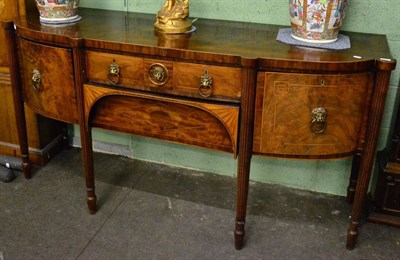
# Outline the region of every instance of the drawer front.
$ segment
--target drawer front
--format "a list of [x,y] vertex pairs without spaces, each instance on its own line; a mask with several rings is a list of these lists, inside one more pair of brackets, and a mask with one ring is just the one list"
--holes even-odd
[[[88,80],[94,82],[109,85],[117,85],[123,87],[140,89],[143,85],[144,74],[144,67],[143,58],[138,58],[130,56],[126,56],[113,54],[90,51],[87,51],[86,56],[87,76]],[[110,72],[110,67],[113,64],[118,66],[118,71],[114,73]]]
[[236,105],[223,105],[168,98],[146,94],[129,92],[113,89],[104,88],[96,86],[84,85],[85,101],[85,111],[86,117],[90,119],[92,126],[128,133],[181,143],[201,147],[224,151],[236,154],[239,114],[239,107]]
[[[91,82],[147,91],[192,97],[216,100],[239,102],[241,96],[242,74],[242,70],[237,68],[199,64],[150,59],[91,51],[87,51],[86,59],[87,67],[87,79]],[[209,81],[201,81],[205,78],[210,79]]]
[[72,57],[71,51],[67,49],[48,46],[34,43],[22,39],[20,40],[21,50],[21,55],[23,71],[23,87],[26,103],[36,112],[43,115],[66,122],[77,123],[78,119],[76,95],[74,80]]
[[360,130],[368,104],[371,78],[371,74],[335,75],[316,75],[277,73],[258,73],[253,151],[257,153],[280,155],[289,157],[304,156],[328,156],[350,154],[358,147],[360,138]]
[[[193,93],[197,95],[201,94],[206,95],[210,94],[210,98],[225,97],[231,98],[239,101],[241,96],[242,74],[241,69],[235,68],[207,65],[196,64],[177,62],[174,65],[174,89],[182,92]],[[212,81],[211,90],[205,88],[201,88],[200,78],[206,74],[209,75]]]

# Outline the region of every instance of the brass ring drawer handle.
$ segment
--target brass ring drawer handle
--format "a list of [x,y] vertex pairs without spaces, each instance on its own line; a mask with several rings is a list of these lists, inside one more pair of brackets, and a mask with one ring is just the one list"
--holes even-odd
[[34,69],[36,70],[33,70],[32,75],[32,81],[33,89],[38,92],[41,90],[41,75],[39,71],[39,70]]
[[311,131],[316,134],[321,134],[326,130],[327,124],[326,117],[327,119],[327,111],[325,108],[319,107],[318,108],[314,108],[311,113],[312,114],[311,127]]
[[205,71],[203,76],[201,76],[200,81],[200,85],[198,89],[199,95],[203,97],[210,97],[213,93],[212,82],[212,78],[213,77],[209,76],[208,71]]
[[115,62],[115,58],[112,63],[109,66],[108,80],[110,84],[115,85],[119,83],[120,77],[120,69],[119,65]]
[[168,81],[169,77],[169,73],[167,68],[162,64],[158,63],[154,63],[149,66],[147,75],[149,79],[154,85],[159,86],[163,85]]

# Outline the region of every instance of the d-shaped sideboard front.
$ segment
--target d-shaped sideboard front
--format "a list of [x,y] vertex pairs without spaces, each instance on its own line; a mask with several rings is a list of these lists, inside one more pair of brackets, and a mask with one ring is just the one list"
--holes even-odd
[[23,102],[42,116],[80,125],[81,142],[89,212],[94,215],[96,209],[91,128],[97,127],[189,145],[227,152],[238,158],[237,189],[237,205],[235,229],[235,247],[240,250],[244,243],[246,209],[249,183],[250,161],[252,155],[307,159],[330,159],[354,156],[347,200],[353,204],[346,248],[354,248],[376,151],[377,140],[391,72],[397,62],[391,58],[385,36],[354,33],[344,33],[351,38],[351,49],[336,51],[291,46],[275,41],[280,26],[200,19],[195,24],[197,30],[191,34],[163,35],[154,31],[154,15],[83,9],[79,12],[83,18],[79,23],[62,26],[40,24],[37,14],[29,14],[17,23],[4,22],[3,27],[6,34],[14,95],[18,105],[17,118],[25,175],[29,176],[30,172]]

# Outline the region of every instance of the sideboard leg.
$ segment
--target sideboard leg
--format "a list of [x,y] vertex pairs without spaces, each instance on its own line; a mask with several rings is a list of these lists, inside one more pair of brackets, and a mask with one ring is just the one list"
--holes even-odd
[[238,250],[242,249],[244,245],[245,227],[247,204],[249,181],[250,167],[252,152],[253,129],[254,119],[254,105],[256,92],[257,74],[256,72],[257,60],[250,60],[242,59],[243,71],[243,84],[241,108],[241,119],[239,141],[238,167],[237,184],[237,200],[236,219],[234,235],[235,241],[235,248]]
[[352,204],[354,200],[354,196],[356,188],[357,181],[359,173],[361,158],[361,153],[359,150],[356,155],[353,156],[353,159],[351,173],[349,180],[349,183],[347,189],[347,195],[346,199],[349,204]]
[[95,194],[95,190],[93,186],[93,188],[88,188],[87,186],[87,204],[88,206],[89,214],[94,215],[97,211],[97,207],[96,202],[97,204],[97,199]]
[[97,210],[96,201],[94,172],[92,135],[91,130],[89,119],[89,111],[86,111],[84,104],[85,104],[83,91],[85,64],[85,52],[83,46],[84,44],[82,39],[75,39],[71,41],[71,44],[74,48],[73,55],[74,59],[75,81],[75,85],[79,87],[77,87],[77,94],[78,104],[82,104],[82,107],[78,111],[80,132],[82,151],[83,165],[87,197],[87,203],[90,214],[95,214]]
[[27,153],[22,153],[21,151],[22,163],[22,168],[24,175],[26,179],[30,179],[32,177],[31,170],[31,163],[29,157],[29,152]]
[[390,76],[390,70],[393,66],[393,62],[389,63],[378,61],[377,65],[378,71],[376,71],[374,89],[372,94],[370,115],[368,122],[365,143],[360,161],[359,174],[356,185],[350,224],[348,230],[346,248],[350,250],[354,248],[358,234],[358,229],[361,216],[364,209],[369,183],[370,181],[373,164],[375,160],[377,143],[379,133],[380,129],[382,116],[383,114]]
[[354,249],[357,236],[358,236],[358,232],[359,222],[355,221],[351,221],[348,231],[347,238],[346,247],[349,251],[350,250]]
[[237,201],[236,218],[234,235],[235,241],[235,248],[238,250],[242,249],[244,245],[245,229],[246,216],[247,208],[248,190],[249,186],[249,176],[251,156],[252,155],[248,152],[242,155],[239,151],[238,177],[237,175]]
[[81,138],[82,152],[83,164],[85,180],[87,195],[87,203],[90,214],[95,214],[97,210],[96,203],[97,200],[95,192],[94,168],[93,163],[93,151],[92,144],[91,129],[84,126],[86,124],[81,124]]
[[237,220],[236,220],[236,224],[234,233],[235,241],[235,249],[237,250],[241,250],[244,246],[245,225],[245,223]]
[[14,24],[13,22],[4,22],[2,25],[4,29],[6,43],[9,59],[10,76],[11,80],[13,99],[18,135],[20,146],[20,150],[22,162],[22,168],[25,178],[30,179],[31,177],[31,163],[29,157],[29,153],[25,114],[24,105],[22,86],[20,75],[20,70],[18,54],[18,46]]

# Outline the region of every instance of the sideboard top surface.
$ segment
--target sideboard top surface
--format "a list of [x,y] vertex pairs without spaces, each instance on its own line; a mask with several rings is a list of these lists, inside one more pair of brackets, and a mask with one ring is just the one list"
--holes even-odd
[[[283,26],[218,20],[198,19],[193,25],[198,29],[191,34],[171,35],[164,37],[154,32],[155,14],[132,13],[80,8],[78,12],[82,17],[81,21],[75,24],[62,26],[58,25],[45,25],[41,24],[37,13],[33,12],[21,18],[17,24],[18,32],[24,37],[53,44],[68,45],[75,41],[79,43],[83,39],[86,47],[151,55],[202,60],[204,56],[215,56],[213,61],[229,63],[238,63],[244,59],[276,60],[283,61],[298,61],[316,63],[361,63],[383,58],[392,60],[385,35],[342,32],[351,38],[351,48],[347,50],[336,51],[292,46],[276,41],[277,31]],[[221,61],[217,61],[220,54]],[[225,58],[230,55],[230,59]]]

